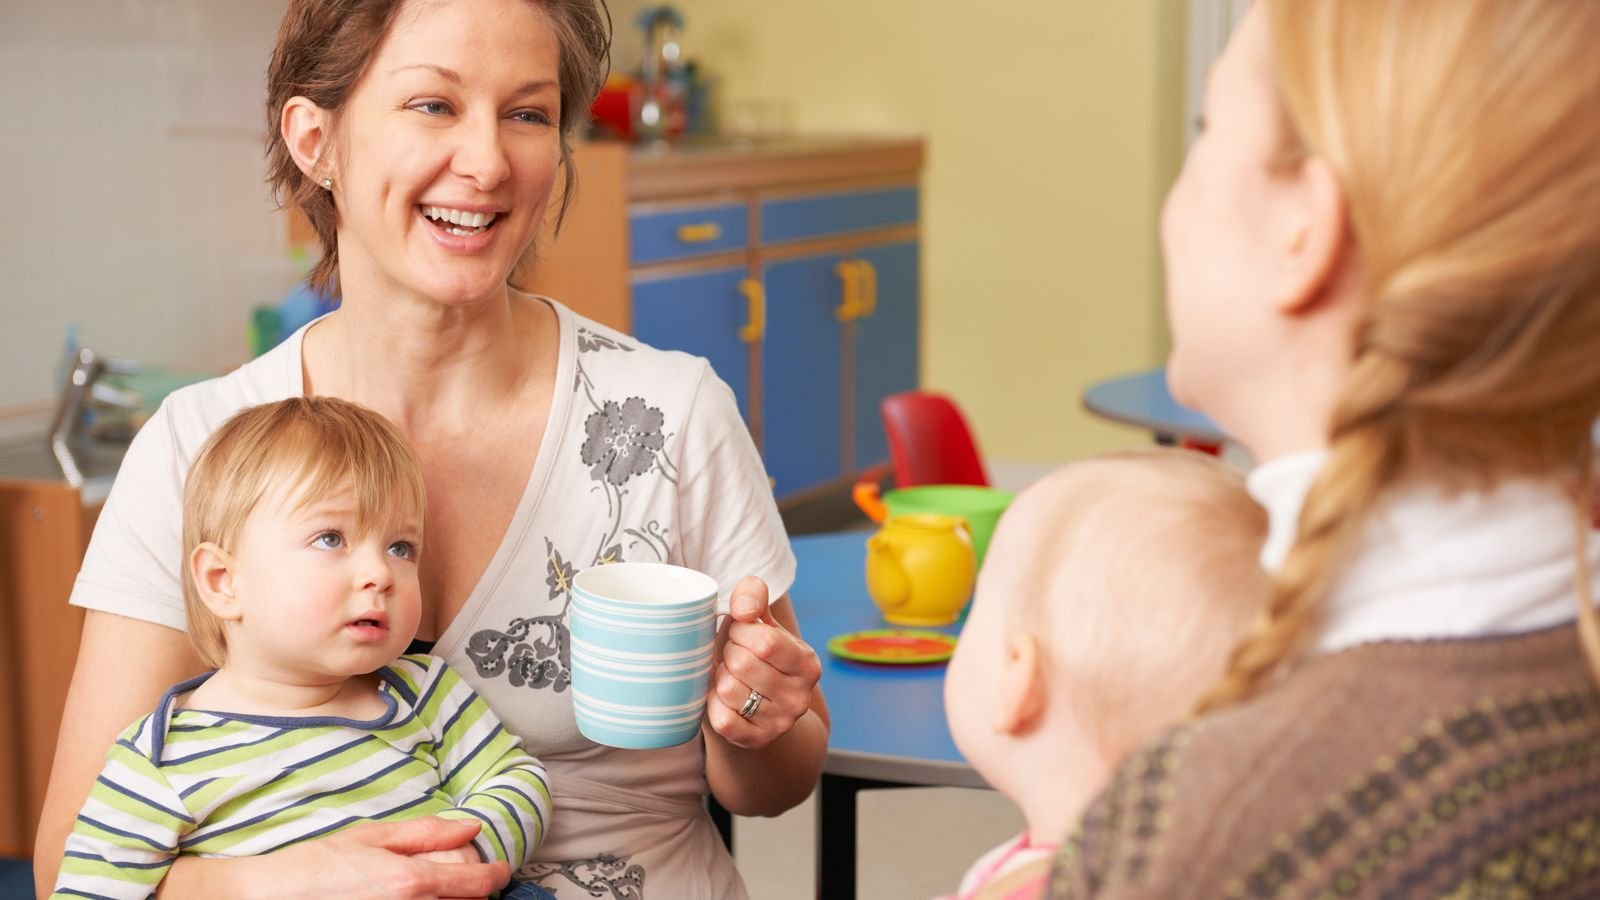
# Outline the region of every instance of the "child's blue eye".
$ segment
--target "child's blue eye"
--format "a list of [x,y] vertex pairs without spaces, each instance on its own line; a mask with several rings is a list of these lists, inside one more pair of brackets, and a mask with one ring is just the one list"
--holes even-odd
[[409,560],[415,558],[417,551],[416,546],[412,543],[408,541],[398,541],[390,545],[389,549],[389,553],[399,558]]
[[344,544],[343,537],[338,531],[327,531],[316,536],[313,541],[314,545],[322,549],[340,549]]

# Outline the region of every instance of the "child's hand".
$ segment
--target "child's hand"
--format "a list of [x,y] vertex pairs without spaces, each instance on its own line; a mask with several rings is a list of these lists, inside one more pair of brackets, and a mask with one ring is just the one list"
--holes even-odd
[[430,862],[451,864],[460,863],[480,864],[484,861],[473,845],[468,844],[462,847],[446,850],[433,850],[410,854],[411,858]]

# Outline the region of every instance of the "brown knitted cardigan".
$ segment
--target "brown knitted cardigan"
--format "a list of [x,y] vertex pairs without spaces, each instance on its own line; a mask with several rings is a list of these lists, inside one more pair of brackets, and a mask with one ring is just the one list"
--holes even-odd
[[1451,898],[1600,897],[1600,697],[1583,659],[1574,626],[1509,637],[1372,643],[1310,660],[1254,700],[1183,725],[1150,743],[1124,765],[1058,854],[1052,874],[1050,896],[1064,898]]

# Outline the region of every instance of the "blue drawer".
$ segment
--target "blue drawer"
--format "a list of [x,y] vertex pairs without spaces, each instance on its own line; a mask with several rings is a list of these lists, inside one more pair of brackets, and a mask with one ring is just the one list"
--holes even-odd
[[630,215],[630,262],[635,265],[744,249],[748,241],[748,217],[746,204],[736,202],[721,205],[647,212],[635,212]]
[[762,239],[763,243],[778,243],[916,223],[918,219],[918,190],[914,187],[893,188],[790,197],[764,201],[761,208]]

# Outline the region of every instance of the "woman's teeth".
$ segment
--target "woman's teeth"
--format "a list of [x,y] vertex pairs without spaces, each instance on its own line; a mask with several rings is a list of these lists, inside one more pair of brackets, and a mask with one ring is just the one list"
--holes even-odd
[[448,234],[459,236],[468,236],[480,233],[488,228],[496,219],[497,213],[477,213],[441,207],[426,206],[421,208],[424,216],[438,225]]

